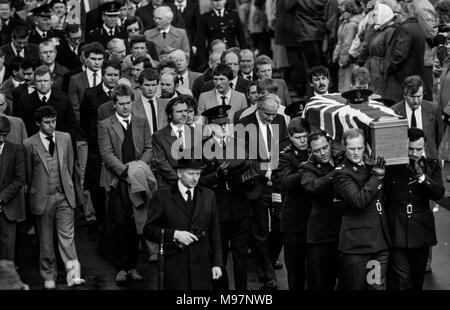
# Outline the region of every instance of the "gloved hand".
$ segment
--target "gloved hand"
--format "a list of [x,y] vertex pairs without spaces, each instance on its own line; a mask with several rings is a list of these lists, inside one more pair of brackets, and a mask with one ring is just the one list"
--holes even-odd
[[421,160],[420,159],[418,160],[414,160],[414,163],[413,168],[417,179],[420,179],[424,174],[423,168],[423,164]]
[[374,176],[379,180],[381,181],[384,177],[385,175],[385,166],[386,162],[384,158],[380,156],[378,156],[373,167],[371,172],[373,176]]
[[228,162],[222,162],[222,164],[217,168],[216,172],[216,176],[220,178],[222,178],[228,175],[228,168],[230,165],[230,163]]

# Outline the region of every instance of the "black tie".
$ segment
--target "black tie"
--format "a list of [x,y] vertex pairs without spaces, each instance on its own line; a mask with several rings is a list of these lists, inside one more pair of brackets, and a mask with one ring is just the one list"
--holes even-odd
[[93,72],[93,86],[92,87],[96,86],[97,84],[97,72]]
[[270,127],[270,125],[268,124],[266,124],[267,128],[267,142],[268,150],[269,154],[271,152],[271,148],[272,134]]
[[178,140],[180,141],[180,145],[179,150],[181,153],[184,149],[183,144],[183,131],[184,130],[180,129],[178,131]]
[[154,105],[154,101],[152,100],[150,100],[148,101],[151,108],[152,118],[152,127],[153,133],[157,131],[157,122],[156,113]]
[[126,128],[124,129],[128,130],[130,123],[131,122],[127,119],[124,120],[124,121],[126,125]]
[[112,93],[111,89],[109,89],[107,94],[108,94],[109,97],[111,97],[111,93]]
[[183,76],[179,76],[179,81],[182,83],[180,84],[184,84],[184,80]]
[[47,102],[47,100],[46,96],[43,96],[42,99],[42,103],[44,106]]
[[233,83],[231,83],[229,84],[231,89],[235,89],[232,87],[234,86]]
[[183,13],[183,5],[178,5],[178,9],[180,13]]
[[44,31],[42,36],[43,40],[46,40],[47,38],[47,33],[45,32]]
[[192,198],[191,191],[189,190],[186,191],[187,197],[187,201],[186,201],[188,206],[191,207],[192,205]]
[[247,78],[247,80],[251,81],[252,79],[251,75],[249,75],[245,78]]
[[411,123],[411,128],[417,127],[417,123],[415,113],[416,109],[414,109],[412,110]]
[[110,29],[109,32],[109,36],[113,36],[114,35],[113,30],[114,29]]
[[49,136],[46,137],[46,138],[49,142],[49,152],[51,156],[53,156],[55,147],[55,144],[53,140],[53,135]]
[[226,105],[226,98],[228,97],[224,96],[221,96],[222,101],[222,105]]
[[166,32],[162,32],[163,39],[166,39]]

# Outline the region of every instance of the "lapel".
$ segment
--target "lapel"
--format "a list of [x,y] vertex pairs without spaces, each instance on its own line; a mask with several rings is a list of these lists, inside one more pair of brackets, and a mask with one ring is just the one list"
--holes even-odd
[[133,105],[133,109],[135,113],[134,114],[139,117],[141,117],[147,119],[146,113],[145,110],[141,96],[140,96],[134,101]]
[[102,87],[102,83],[98,84],[100,85],[95,86],[97,89],[97,97],[99,101],[104,102],[109,101],[110,99],[110,98],[104,91]]
[[116,133],[119,138],[121,144],[122,144],[124,139],[124,135],[123,131],[122,126],[119,121],[115,114],[113,114],[111,118],[110,116],[110,120],[111,126]]
[[57,153],[59,164],[59,165],[61,176],[63,175],[62,171],[62,167],[64,162],[64,147],[65,149],[64,141],[61,135],[56,131],[54,133]]
[[131,121],[133,140],[136,155],[137,154],[141,154],[143,150],[141,150],[141,145],[144,143],[141,139],[141,134],[143,131],[141,124],[139,122],[139,118],[132,114]]
[[191,222],[194,222],[201,211],[203,204],[203,195],[200,195],[201,191],[201,190],[197,185],[196,188],[194,190],[194,200],[195,202],[194,211]]
[[90,88],[89,81],[88,79],[87,72],[85,71],[81,73],[80,80],[81,86],[82,88],[80,89],[85,89]]
[[[208,105],[208,108],[213,107],[217,105],[219,105],[222,103],[218,101],[216,94],[216,90],[214,89],[210,91],[208,95],[210,97],[208,101],[209,102],[215,102],[215,104]],[[231,98],[230,96],[230,100],[231,102]]]
[[2,153],[2,157],[1,162],[0,164],[2,168],[0,171],[0,180],[3,180],[6,169],[5,169],[9,161],[9,157],[12,152],[9,149],[9,142],[5,140]]
[[158,126],[157,130],[154,130],[155,132],[163,127],[164,124],[167,124],[166,120],[165,109],[165,108],[167,104],[167,100],[161,98],[157,98],[156,100],[157,104],[157,128]]
[[433,115],[430,112],[427,105],[425,101],[423,101],[422,104],[422,124],[423,130],[428,127],[433,119]]
[[172,187],[172,199],[176,206],[190,219],[190,214],[186,208],[185,202],[178,188],[178,180]]
[[48,173],[49,173],[49,169],[48,167],[46,158],[45,153],[45,148],[40,138],[39,132],[32,137],[34,146],[47,172]]
[[162,129],[163,131],[164,136],[168,143],[169,147],[171,147],[173,142],[177,139],[175,133],[173,136],[172,133],[172,129],[169,123],[167,126]]
[[178,34],[175,30],[173,26],[171,26],[170,29],[169,33],[167,34],[166,39],[165,45],[167,45],[171,46],[175,44],[177,40],[178,36]]

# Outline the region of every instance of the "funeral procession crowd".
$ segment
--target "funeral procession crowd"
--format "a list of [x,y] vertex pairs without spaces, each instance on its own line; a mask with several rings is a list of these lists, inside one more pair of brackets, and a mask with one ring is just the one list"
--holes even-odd
[[[437,242],[433,205],[445,196],[444,180],[450,182],[450,177],[442,174],[444,162],[450,162],[450,23],[450,0],[0,0],[0,289],[30,289],[20,279],[25,271],[17,259],[24,247],[17,242],[22,234],[34,240],[35,266],[44,290],[87,285],[82,256],[77,254],[76,238],[81,220],[100,236],[96,248],[114,269],[115,284],[123,287],[144,279],[138,257],[145,255],[144,263],[157,265],[159,290],[248,290],[249,267],[254,265],[261,290],[277,290],[281,284],[274,271],[286,268],[288,290],[422,290],[426,273],[432,270],[432,248]],[[385,117],[404,125],[398,140],[388,136],[375,140],[374,124]],[[377,151],[384,142],[394,155]],[[66,284],[55,280],[63,273]]]

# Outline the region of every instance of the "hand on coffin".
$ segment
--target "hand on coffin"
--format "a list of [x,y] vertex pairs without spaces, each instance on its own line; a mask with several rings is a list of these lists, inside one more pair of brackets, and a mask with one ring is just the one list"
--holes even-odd
[[386,162],[384,158],[380,156],[378,156],[375,162],[371,172],[373,176],[375,176],[378,180],[382,180],[384,178],[385,174],[385,166]]

